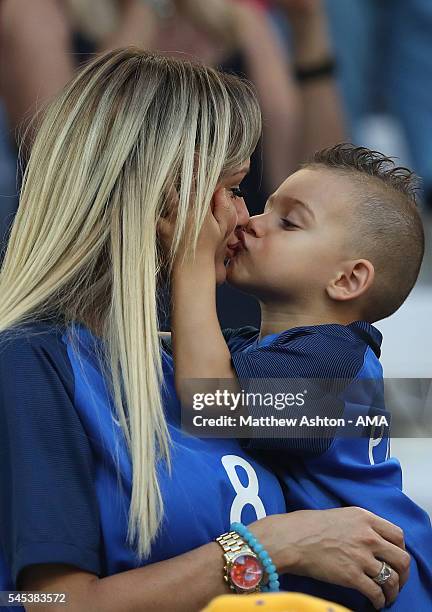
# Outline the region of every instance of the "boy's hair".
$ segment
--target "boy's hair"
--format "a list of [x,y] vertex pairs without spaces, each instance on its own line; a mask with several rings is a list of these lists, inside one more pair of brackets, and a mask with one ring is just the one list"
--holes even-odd
[[375,281],[368,295],[368,305],[364,314],[365,319],[372,322],[388,317],[400,307],[411,291],[417,279],[424,254],[424,231],[422,221],[417,208],[416,195],[419,183],[418,177],[407,168],[395,166],[393,159],[375,151],[345,143],[317,152],[311,161],[302,166],[310,168],[318,166],[346,173],[353,179],[354,213],[352,219],[352,234],[350,238],[355,252],[354,256],[369,259],[374,266],[376,274]]

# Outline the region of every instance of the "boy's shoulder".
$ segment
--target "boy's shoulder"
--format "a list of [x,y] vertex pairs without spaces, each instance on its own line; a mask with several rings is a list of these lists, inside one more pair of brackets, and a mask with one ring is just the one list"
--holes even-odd
[[[237,331],[236,337],[237,348],[230,348],[234,365],[244,361],[244,367],[240,368],[245,375],[247,371],[259,373],[263,376],[274,377],[295,376],[352,378],[356,376],[368,360],[378,366],[382,339],[381,333],[370,324],[364,321],[357,321],[348,325],[334,324],[295,327],[276,334],[271,334],[258,341],[258,331],[254,334]],[[374,366],[373,371],[378,370]]]
[[257,341],[259,334],[259,329],[253,326],[243,326],[239,328],[223,328],[222,333],[230,351],[231,352],[241,350]]
[[365,321],[356,321],[347,325],[334,323],[297,327],[263,338],[263,344],[269,345],[274,344],[288,347],[294,343],[301,344],[315,345],[317,350],[321,349],[327,352],[332,346],[349,351],[350,349],[370,347],[379,359],[381,352],[382,335],[379,330],[369,323]]
[[259,331],[256,327],[246,326],[239,328],[229,328],[222,330],[226,342],[236,348],[276,346],[284,346],[288,348],[294,344],[316,344],[317,348],[323,347],[327,350],[332,345],[348,348],[360,345],[370,346],[378,358],[381,352],[382,334],[377,328],[365,321],[356,321],[347,325],[335,323],[305,326],[294,327],[278,333],[268,335],[259,340]]

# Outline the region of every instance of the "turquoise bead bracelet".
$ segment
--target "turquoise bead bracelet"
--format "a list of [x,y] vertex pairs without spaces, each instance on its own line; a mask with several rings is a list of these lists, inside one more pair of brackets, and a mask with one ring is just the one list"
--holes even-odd
[[261,592],[276,592],[280,590],[279,574],[268,553],[248,528],[242,523],[235,522],[230,525],[230,530],[239,534],[259,558],[269,579],[268,585],[261,587]]

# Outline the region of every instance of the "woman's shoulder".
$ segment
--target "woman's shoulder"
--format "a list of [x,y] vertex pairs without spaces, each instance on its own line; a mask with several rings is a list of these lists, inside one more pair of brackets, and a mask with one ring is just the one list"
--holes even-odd
[[18,385],[24,386],[29,389],[44,386],[48,383],[62,384],[67,391],[72,393],[73,387],[73,375],[64,340],[65,326],[58,322],[33,320],[0,331],[0,377],[3,390],[11,389]]
[[[3,460],[0,465],[0,490],[5,493],[0,498],[0,515],[4,519],[0,526],[0,540],[10,565],[7,569],[9,583],[14,590],[20,570],[29,565],[56,562],[72,565],[99,575],[103,569],[100,554],[100,528],[97,498],[94,483],[94,460],[90,441],[76,407],[74,378],[63,336],[65,330],[60,324],[37,321],[0,332],[0,446]],[[0,585],[2,581],[2,570],[0,566]]]
[[44,320],[35,319],[24,322],[18,324],[0,331],[0,353],[6,350],[16,350],[22,348],[36,346],[42,344],[53,344],[54,346],[59,342],[61,342],[62,336],[66,330],[65,324],[61,322],[48,319]]

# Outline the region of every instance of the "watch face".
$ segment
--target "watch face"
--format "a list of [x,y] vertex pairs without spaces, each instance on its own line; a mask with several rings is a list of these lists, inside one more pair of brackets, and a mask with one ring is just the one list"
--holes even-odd
[[230,577],[233,584],[237,587],[243,590],[255,589],[260,582],[263,575],[263,570],[261,564],[255,556],[248,554],[242,554],[235,559],[230,570]]

